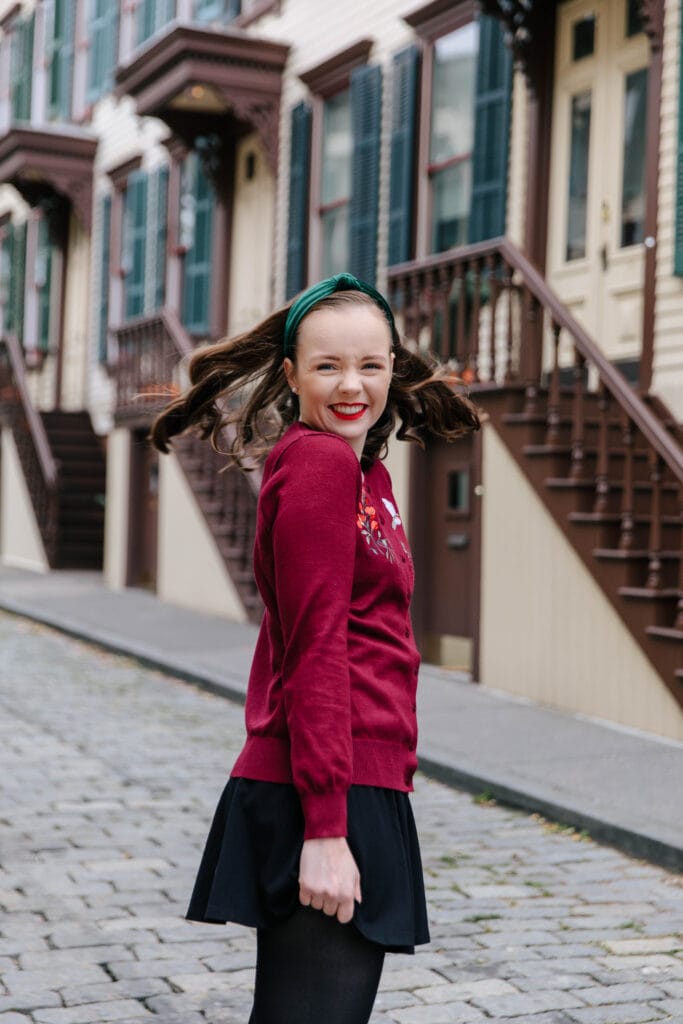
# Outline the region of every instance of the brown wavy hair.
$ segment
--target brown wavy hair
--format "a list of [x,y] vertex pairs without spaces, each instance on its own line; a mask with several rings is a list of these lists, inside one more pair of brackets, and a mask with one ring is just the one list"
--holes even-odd
[[[248,463],[265,454],[290,425],[299,419],[299,402],[288,386],[283,367],[283,335],[290,304],[277,310],[248,332],[198,350],[189,361],[190,387],[157,415],[150,432],[151,443],[160,451],[168,454],[172,437],[193,429],[242,469],[250,468]],[[448,369],[404,347],[394,325],[391,330],[395,358],[386,408],[367,436],[362,459],[364,466],[387,455],[387,443],[399,420],[396,437],[423,445],[425,435],[452,441],[480,427],[479,415],[463,389],[461,394],[453,389],[463,383],[455,380]],[[314,310],[342,307],[350,303],[368,305],[377,308],[372,298],[360,291],[337,291],[316,304]]]

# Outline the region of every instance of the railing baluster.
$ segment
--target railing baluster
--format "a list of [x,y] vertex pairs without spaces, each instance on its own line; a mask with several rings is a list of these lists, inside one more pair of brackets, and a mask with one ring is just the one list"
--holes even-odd
[[450,309],[449,310],[450,277],[447,272],[446,268],[440,268],[438,272],[438,309],[441,320],[441,358],[444,363],[448,362],[451,356],[451,347],[452,343],[451,334]]
[[571,472],[570,477],[574,480],[584,479],[585,469],[585,420],[584,403],[585,381],[585,357],[575,348],[575,362],[573,371],[574,381],[574,388],[572,410]]
[[598,388],[599,429],[598,444],[598,453],[596,469],[596,496],[593,511],[598,514],[607,511],[609,498],[609,428],[610,396],[601,379]]
[[625,410],[622,414],[622,441],[624,448],[623,473],[622,481],[623,485],[619,549],[623,551],[627,551],[633,549],[634,535],[634,457],[633,453],[634,441],[633,424]]
[[681,514],[681,543],[679,557],[679,564],[678,585],[679,595],[677,607],[677,615],[675,624],[675,628],[683,632],[683,511]]
[[526,313],[525,320],[525,326],[527,341],[523,347],[524,361],[525,396],[524,409],[525,414],[531,416],[537,413],[538,409],[539,380],[536,370],[537,359],[536,350],[538,343],[539,333],[542,333],[543,311],[537,298],[525,286],[523,302]]
[[504,383],[509,384],[516,378],[513,369],[514,323],[514,302],[512,270],[509,264],[505,262],[504,285],[507,295],[507,311],[508,315],[507,322],[507,330],[506,349],[504,373]]
[[496,319],[498,295],[498,278],[495,257],[491,254],[486,259],[486,270],[489,287],[489,300],[490,318],[489,341],[489,373],[488,377],[489,381],[495,381],[496,377]]
[[464,353],[466,348],[465,333],[466,320],[465,316],[467,269],[467,264],[459,263],[456,268],[455,278],[457,286],[456,294],[457,300],[456,329],[453,350],[453,355],[456,365],[456,370],[460,371],[464,365],[465,361]]
[[547,445],[554,445],[558,443],[560,438],[560,384],[559,351],[561,328],[559,324],[552,322],[553,361],[551,375],[546,422],[547,425],[546,440]]
[[468,349],[465,362],[467,371],[468,383],[479,381],[479,348],[480,326],[481,292],[481,284],[480,261],[475,258],[472,262],[470,273],[472,284],[472,296],[470,310],[470,326],[468,342]]
[[651,517],[648,548],[649,561],[646,587],[652,589],[660,589],[662,581],[661,540],[662,542],[661,505],[662,461],[655,449],[650,449],[648,459],[652,484],[652,491],[650,507]]

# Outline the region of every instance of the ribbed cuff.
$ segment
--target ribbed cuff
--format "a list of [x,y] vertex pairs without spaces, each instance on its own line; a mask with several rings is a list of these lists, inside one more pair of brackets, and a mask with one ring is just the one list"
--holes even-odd
[[347,791],[333,791],[325,793],[312,793],[300,794],[301,803],[305,821],[304,839],[335,837],[347,837]]

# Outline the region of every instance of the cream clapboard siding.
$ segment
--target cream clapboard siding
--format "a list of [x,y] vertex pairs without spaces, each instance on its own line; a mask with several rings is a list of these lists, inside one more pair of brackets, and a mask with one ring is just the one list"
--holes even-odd
[[574,711],[683,741],[683,712],[551,517],[493,429],[488,423],[484,428],[483,478],[481,658],[480,678],[486,686],[513,693],[556,708]]
[[677,155],[679,93],[679,45],[681,10],[680,0],[666,0],[661,121],[659,207],[657,243],[657,278],[653,389],[669,406],[679,420],[683,422],[683,278],[673,276],[675,222],[676,218]]
[[12,432],[9,428],[3,427],[0,433],[1,456],[0,463],[0,563],[34,571],[47,572],[49,568],[47,558]]

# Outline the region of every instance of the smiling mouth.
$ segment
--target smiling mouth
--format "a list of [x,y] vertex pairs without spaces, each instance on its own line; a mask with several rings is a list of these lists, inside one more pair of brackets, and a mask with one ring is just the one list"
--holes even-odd
[[355,420],[360,418],[364,413],[367,407],[365,404],[338,404],[329,407],[337,418],[345,420]]

